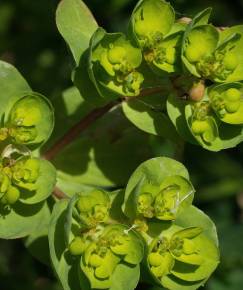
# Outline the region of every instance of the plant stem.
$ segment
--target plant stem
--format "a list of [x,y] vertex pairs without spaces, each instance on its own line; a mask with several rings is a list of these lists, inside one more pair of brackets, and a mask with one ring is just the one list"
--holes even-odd
[[[53,146],[44,153],[43,158],[48,159],[46,160],[51,160],[57,156],[60,152],[74,140],[84,131],[98,119],[100,118],[107,113],[110,109],[114,107],[121,102],[121,99],[116,100],[118,101],[113,101],[109,103],[103,107],[95,109],[92,111],[67,131],[64,136],[59,139]],[[134,97],[135,98],[139,97],[148,96],[157,93],[162,92],[165,90],[161,87],[156,87],[152,88],[144,89],[139,96]],[[125,97],[124,100],[127,101],[132,99],[133,97]]]
[[51,160],[61,151],[75,139],[87,128],[92,124],[98,119],[101,117],[113,107],[119,103],[117,102],[111,102],[109,103],[103,107],[95,109],[92,111],[72,127],[66,132],[64,136],[59,139],[53,146],[44,153],[43,157],[48,160]]

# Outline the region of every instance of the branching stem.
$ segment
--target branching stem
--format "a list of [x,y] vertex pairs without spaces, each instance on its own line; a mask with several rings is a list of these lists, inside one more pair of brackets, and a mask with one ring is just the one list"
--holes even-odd
[[[114,107],[120,103],[123,100],[119,99],[117,101],[113,101],[109,103],[103,107],[94,109],[94,110],[89,113],[77,123],[66,132],[63,137],[62,137],[50,148],[44,153],[43,158],[50,160],[54,159],[60,152],[74,140],[84,131],[98,119],[102,117],[104,115]],[[165,90],[161,87],[153,87],[155,88],[144,89],[138,97],[148,96],[157,93],[162,92]],[[127,101],[131,99],[132,98],[125,97],[124,100]]]

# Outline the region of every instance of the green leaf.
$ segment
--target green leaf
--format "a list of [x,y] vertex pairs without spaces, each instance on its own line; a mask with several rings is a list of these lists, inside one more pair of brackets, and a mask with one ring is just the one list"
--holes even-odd
[[76,193],[71,199],[69,203],[67,208],[67,212],[65,226],[65,237],[66,243],[68,246],[70,242],[72,237],[71,238],[72,233],[73,215],[74,207],[79,197],[78,193],[77,195]]
[[82,0],[62,0],[57,8],[56,17],[57,26],[59,31],[69,46],[70,48],[77,66],[84,51],[88,48],[90,39],[92,35],[97,28],[97,24],[94,18],[89,10]]
[[115,270],[111,278],[111,285],[109,289],[110,290],[134,290],[136,287],[138,283],[140,275],[140,268],[138,264],[134,267],[122,264],[119,264]]
[[204,233],[210,240],[214,242],[214,244],[218,246],[218,238],[216,229],[215,225],[211,219],[202,211],[196,207],[194,206],[190,206],[189,208],[180,214],[177,218],[175,222],[176,225],[183,227],[199,227],[203,228],[204,232]]
[[200,12],[194,17],[189,25],[188,29],[192,27],[196,27],[195,26],[207,24],[211,15],[212,11],[212,8],[206,8],[206,9]]
[[168,115],[170,119],[176,128],[178,132],[182,138],[193,144],[198,144],[198,143],[192,134],[188,127],[187,122],[185,116],[185,108],[188,103],[187,101],[178,99],[172,94],[168,97],[167,102],[167,109]]
[[33,205],[26,205],[20,202],[15,203],[10,209],[1,207],[0,210],[0,238],[7,239],[13,239],[25,237],[29,235],[35,231],[38,226],[42,224],[42,222],[46,215],[48,215],[49,211],[47,204],[44,202]]
[[39,168],[38,177],[34,184],[36,190],[32,191],[31,191],[27,189],[22,191],[20,185],[21,196],[20,200],[22,203],[29,204],[33,204],[38,203],[48,198],[51,194],[53,190],[56,183],[56,171],[53,165],[48,161],[43,159],[33,158],[39,161]]
[[174,141],[178,141],[178,136],[172,124],[166,115],[162,111],[157,111],[150,102],[148,103],[144,102],[140,99],[132,99],[122,103],[124,113],[129,120],[136,126],[140,129],[150,134],[162,136],[170,139]]
[[65,230],[64,225],[66,221],[66,213],[68,204],[68,200],[64,199],[55,204],[52,214],[49,229],[49,236],[48,234],[49,241],[50,253],[53,266],[59,280],[64,290],[80,290],[79,282],[77,284],[78,278],[78,261],[73,259],[68,250],[65,241]]
[[238,25],[226,29],[220,33],[220,39],[221,43],[223,41],[229,37],[234,34],[239,34],[241,37],[239,41],[236,44],[231,51],[237,58],[237,62],[238,64],[236,68],[233,73],[229,75],[227,79],[224,81],[229,82],[241,81],[243,78],[243,57],[241,51],[242,53],[243,45],[243,25]]
[[54,201],[55,200],[51,198],[47,203],[48,203],[48,213],[46,213],[41,222],[35,230],[26,238],[24,242],[25,246],[30,253],[37,259],[44,264],[48,266],[49,266],[51,262],[50,259],[50,254],[48,240],[48,230],[50,221],[51,213],[51,209],[53,205]]
[[[90,131],[86,131],[82,136],[67,147],[53,161],[54,166],[58,169],[58,180],[57,184],[64,192],[70,196],[80,191],[84,188],[97,186],[106,187],[121,187],[125,185],[130,175],[137,166],[152,155],[150,147],[148,143],[148,136],[133,126],[124,116],[119,108],[113,110],[108,114],[99,120],[92,126]],[[69,156],[68,160],[65,156]]]
[[5,114],[7,115],[13,104],[20,98],[25,94],[31,92],[31,89],[28,84],[19,72],[12,65],[2,61],[0,61],[0,89],[1,93],[0,104],[0,120],[2,120]]

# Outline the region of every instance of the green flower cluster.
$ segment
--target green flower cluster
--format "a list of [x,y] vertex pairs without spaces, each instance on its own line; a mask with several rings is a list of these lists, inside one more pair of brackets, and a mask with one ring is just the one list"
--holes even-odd
[[200,211],[192,205],[194,194],[194,190],[189,180],[188,172],[182,164],[169,158],[159,157],[147,161],[141,164],[131,176],[126,189],[123,210],[124,214],[130,218],[130,222],[134,224],[135,228],[143,237],[148,247],[144,259],[146,262],[145,272],[152,277],[160,285],[167,289],[174,290],[183,287],[190,283],[190,289],[197,289],[205,282],[216,268],[219,262],[219,257],[217,235],[209,236],[206,224],[210,224],[210,228],[214,228],[213,223]]
[[[93,69],[92,71],[99,85],[112,91],[119,95],[134,96],[140,94],[140,88],[144,80],[143,76],[138,69],[142,62],[142,55],[140,50],[136,47],[123,35],[121,33],[107,34],[103,33],[102,38],[92,47],[90,52]],[[102,32],[97,30],[97,34]],[[95,40],[95,35],[93,37]]]
[[2,118],[0,133],[0,149],[1,153],[0,166],[0,201],[1,207],[0,215],[6,214],[2,209],[8,207],[14,207],[17,202],[24,204],[36,204],[46,199],[52,192],[56,179],[56,175],[55,170],[49,162],[33,156],[31,151],[41,146],[49,137],[53,128],[53,120],[54,120],[52,107],[49,101],[44,97],[38,94],[31,92],[27,94],[13,96],[6,101],[4,110],[1,110]]
[[21,197],[21,190],[28,190],[31,197],[31,193],[37,189],[36,184],[40,171],[40,160],[36,158],[30,158],[26,157],[18,160],[13,164],[4,165],[3,161],[0,168],[0,195],[1,197],[0,202],[5,205],[12,205],[18,201]]
[[218,252],[217,247],[212,240],[205,235],[202,228],[198,227],[194,227],[182,228],[177,226],[173,226],[169,229],[164,231],[159,238],[153,240],[150,246],[147,262],[152,275],[163,285],[167,285],[167,279],[179,279],[185,283],[190,282],[190,287],[196,286],[204,281],[202,280],[207,280],[208,276],[214,271],[218,264]]
[[112,276],[119,270],[119,264],[132,269],[142,261],[144,253],[144,243],[141,237],[129,227],[119,223],[119,221],[111,221],[111,216],[110,212],[112,204],[112,200],[107,192],[99,190],[94,190],[87,193],[82,193],[76,196],[74,200],[73,217],[79,229],[78,234],[73,236],[68,248],[71,255],[80,257],[80,270],[87,278],[92,289],[107,289],[111,287]]
[[[175,84],[176,89],[169,97],[167,103],[167,109],[169,117],[183,138],[194,144],[198,144],[207,149],[213,151],[217,151],[235,146],[243,140],[242,105],[243,90],[240,81],[243,81],[243,64],[240,52],[243,48],[243,26],[235,26],[221,31],[208,22],[211,10],[207,9],[195,16],[187,26],[184,33],[181,52],[181,57],[185,70],[185,77],[176,79]],[[188,96],[187,100],[182,96]]]
[[137,203],[136,201],[138,217],[142,216],[146,218],[156,218],[160,220],[174,220],[179,213],[187,206],[191,204],[194,194],[194,190],[190,182],[186,179],[180,176],[170,176],[164,179],[160,186],[157,186],[149,184],[145,184],[141,189],[137,197]]
[[133,32],[134,37],[137,43],[143,52],[144,58],[149,65],[159,74],[168,72],[170,73],[179,72],[181,68],[180,54],[183,36],[186,25],[181,23],[175,23],[175,12],[171,5],[165,1],[157,0],[145,0],[138,3],[133,12],[131,22],[131,29]]
[[[69,201],[57,203],[54,210],[51,233],[49,237],[51,249],[55,244],[55,239],[60,237],[57,233],[63,225],[63,216],[65,217],[65,234],[67,243],[63,249],[63,258],[69,266],[79,265],[80,286],[84,285],[89,289],[115,289],[133,276],[133,281],[129,289],[134,289],[139,281],[139,269],[146,273],[145,277],[151,277],[147,282],[152,285],[158,285],[170,290],[177,290],[181,286],[185,287],[190,283],[191,290],[196,289],[205,283],[217,266],[219,262],[218,242],[214,224],[208,217],[199,210],[191,205],[194,195],[194,190],[189,180],[188,172],[182,164],[170,158],[159,157],[147,161],[140,165],[129,179],[126,189],[113,192],[108,192],[100,189],[88,190],[76,195]],[[57,261],[55,251],[51,250],[54,265]],[[58,275],[62,274],[57,267]],[[58,222],[61,217],[62,222]]]

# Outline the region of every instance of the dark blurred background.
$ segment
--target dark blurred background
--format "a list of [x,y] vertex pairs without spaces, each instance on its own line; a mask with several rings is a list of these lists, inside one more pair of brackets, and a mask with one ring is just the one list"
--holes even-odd
[[[204,289],[213,290],[243,290],[243,284],[243,163],[243,144],[234,149],[219,153],[211,153],[194,146],[186,145],[183,159],[191,174],[193,183],[198,191],[196,201],[197,205],[208,213],[217,225],[220,241],[222,261],[219,267]],[[58,32],[55,23],[55,10],[59,0],[0,0],[0,59],[11,63],[16,66],[28,81],[33,89],[47,95],[50,99],[59,97],[62,91],[71,85],[70,77],[72,66],[72,61],[65,44]],[[60,289],[50,269],[33,258],[25,248],[22,241],[0,241],[0,290],[56,290]],[[243,0],[175,0],[171,2],[175,8],[178,17],[187,16],[191,17],[201,10],[210,6],[214,8],[212,22],[219,26],[226,26],[243,23]],[[126,31],[129,15],[138,0],[85,0],[95,16],[100,26],[104,27],[109,31]],[[165,153],[154,139],[154,152],[159,155]]]

